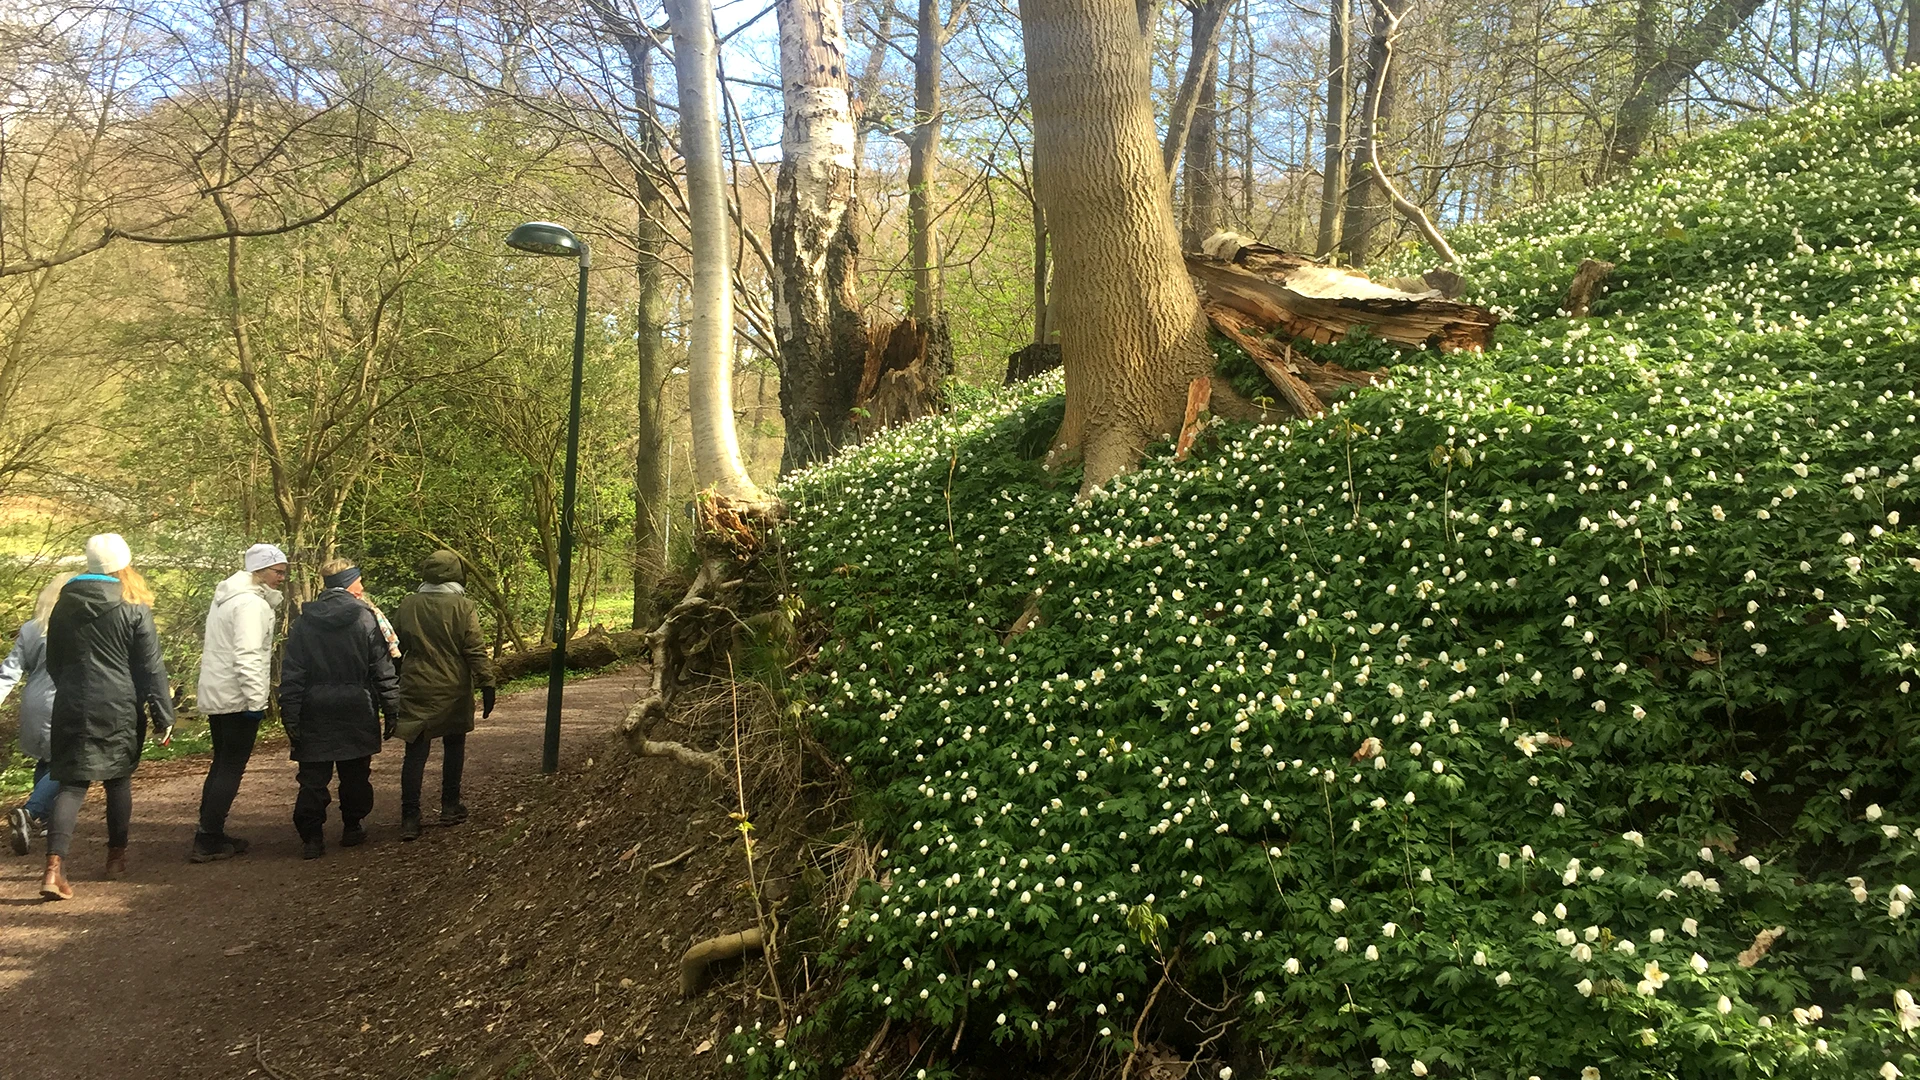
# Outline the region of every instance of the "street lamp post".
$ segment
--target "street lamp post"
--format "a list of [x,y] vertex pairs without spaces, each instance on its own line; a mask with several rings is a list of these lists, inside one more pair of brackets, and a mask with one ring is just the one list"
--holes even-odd
[[558,770],[561,719],[570,611],[570,577],[584,357],[584,345],[590,253],[587,243],[563,226],[549,222],[528,222],[514,228],[504,240],[510,248],[533,254],[551,256],[577,256],[579,270],[567,438],[559,535],[559,563],[553,600],[554,622],[554,644],[551,656],[541,771],[550,774]]

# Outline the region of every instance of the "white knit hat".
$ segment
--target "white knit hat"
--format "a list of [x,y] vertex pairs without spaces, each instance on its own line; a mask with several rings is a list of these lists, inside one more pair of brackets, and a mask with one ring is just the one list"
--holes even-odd
[[131,553],[129,545],[119,534],[109,533],[91,536],[85,546],[88,571],[97,574],[113,574],[129,566],[131,562]]
[[284,564],[289,561],[287,556],[278,546],[268,543],[259,543],[250,547],[246,552],[244,558],[244,567],[246,571],[253,572]]

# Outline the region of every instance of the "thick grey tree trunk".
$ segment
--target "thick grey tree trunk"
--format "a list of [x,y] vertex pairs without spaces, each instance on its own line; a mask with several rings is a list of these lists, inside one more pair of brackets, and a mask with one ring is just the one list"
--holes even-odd
[[686,175],[686,196],[691,237],[691,287],[689,293],[688,358],[692,446],[697,486],[741,502],[760,503],[767,501],[746,471],[739,448],[732,399],[734,356],[734,314],[727,200],[720,146],[720,106],[716,45],[709,0],[665,0],[671,28],[680,114],[680,147]]
[[1050,307],[1056,312],[1067,384],[1067,412],[1049,461],[1057,467],[1077,457],[1084,465],[1083,493],[1136,466],[1149,441],[1180,429],[1190,381],[1212,370],[1198,299],[1185,270],[1151,104],[1147,54],[1139,39],[1139,9],[1127,0],[1022,0],[1020,8],[1026,56],[1046,59],[1028,66],[1035,137],[1035,179],[1052,240],[1056,285]]
[[1348,94],[1351,83],[1351,0],[1330,0],[1327,97],[1322,195],[1316,253],[1324,257],[1337,249],[1341,236],[1341,223],[1348,183],[1347,160],[1347,137],[1350,108]]

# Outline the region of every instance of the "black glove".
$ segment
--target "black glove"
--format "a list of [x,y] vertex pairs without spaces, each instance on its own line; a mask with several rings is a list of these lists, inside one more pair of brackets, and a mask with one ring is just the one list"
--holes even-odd
[[496,687],[489,686],[481,688],[482,708],[482,718],[490,716],[496,701]]
[[389,740],[393,738],[397,735],[397,717],[390,713],[384,716],[383,740]]

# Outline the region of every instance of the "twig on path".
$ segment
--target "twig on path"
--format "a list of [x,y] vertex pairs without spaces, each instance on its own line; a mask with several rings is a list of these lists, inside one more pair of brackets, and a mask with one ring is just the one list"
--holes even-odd
[[688,847],[677,855],[665,860],[651,864],[646,869],[647,873],[668,868],[684,860],[697,850],[697,845]]
[[1163,963],[1163,975],[1150,993],[1132,1030],[1132,1046],[1123,1065],[1121,1080],[1126,1080],[1131,1075],[1135,1060],[1141,1049],[1141,1036],[1143,1028],[1161,992],[1170,981],[1173,967],[1178,961],[1181,949],[1176,948],[1172,956]]
[[268,1063],[264,1056],[261,1036],[256,1033],[255,1050],[256,1062],[265,1073],[274,1080],[293,1080],[289,1076],[276,1069]]

